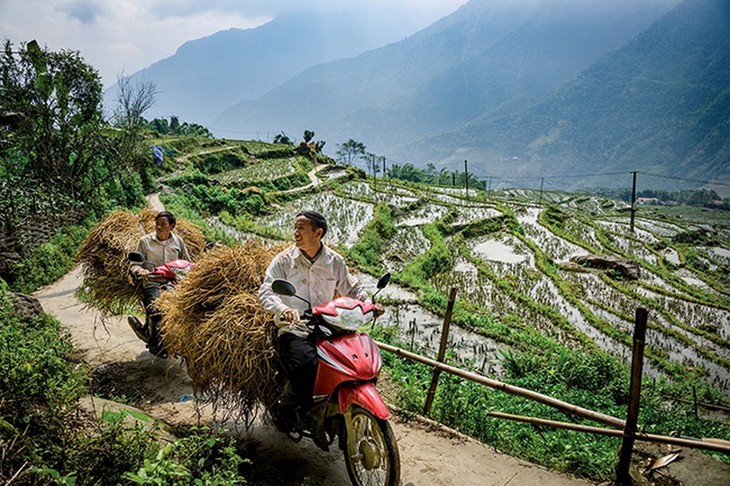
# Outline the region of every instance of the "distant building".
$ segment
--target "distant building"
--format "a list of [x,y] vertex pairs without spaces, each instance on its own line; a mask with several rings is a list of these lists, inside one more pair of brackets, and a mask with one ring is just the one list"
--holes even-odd
[[663,203],[657,198],[655,197],[640,197],[636,199],[636,203],[638,204],[651,205],[659,205]]

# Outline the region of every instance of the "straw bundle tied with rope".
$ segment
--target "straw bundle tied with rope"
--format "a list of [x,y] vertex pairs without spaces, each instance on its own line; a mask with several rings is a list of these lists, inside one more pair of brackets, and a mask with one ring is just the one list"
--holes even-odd
[[197,397],[212,404],[215,409],[240,415],[248,419],[255,415],[254,405],[258,402],[266,404],[272,402],[275,365],[274,335],[275,329],[272,317],[261,308],[257,296],[266,269],[273,258],[284,246],[268,248],[256,241],[249,241],[240,246],[216,248],[204,254],[185,278],[170,292],[165,293],[156,301],[163,314],[161,328],[166,348],[171,355],[177,355],[184,359]]
[[[132,306],[140,306],[137,291],[129,276],[128,253],[135,250],[141,236],[154,231],[154,219],[157,212],[144,208],[137,214],[123,210],[114,211],[101,221],[88,235],[77,256],[77,261],[81,264],[84,278],[84,288],[90,299],[90,303],[107,315],[115,315],[127,313]],[[205,247],[205,240],[201,231],[191,223],[178,219],[175,230],[183,239],[193,260],[202,253]]]

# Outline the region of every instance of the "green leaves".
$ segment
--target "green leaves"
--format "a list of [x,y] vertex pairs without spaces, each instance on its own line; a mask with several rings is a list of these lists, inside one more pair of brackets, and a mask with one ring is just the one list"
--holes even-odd
[[211,430],[205,427],[193,429],[191,435],[169,444],[159,451],[153,459],[147,457],[136,473],[126,472],[123,477],[138,485],[187,485],[191,484],[207,486],[245,484],[245,479],[238,474],[238,467],[246,461],[237,454],[234,439],[216,435],[211,436]]
[[26,46],[28,56],[35,70],[36,75],[35,80],[35,88],[42,99],[47,99],[50,97],[53,87],[53,81],[48,70],[46,55],[40,48],[36,40],[31,40]]

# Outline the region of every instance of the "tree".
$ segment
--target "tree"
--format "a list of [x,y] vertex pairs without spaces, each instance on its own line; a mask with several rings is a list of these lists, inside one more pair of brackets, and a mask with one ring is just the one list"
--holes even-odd
[[167,120],[160,118],[155,118],[150,122],[149,127],[160,134],[164,135],[169,133],[169,125]]
[[0,55],[0,207],[0,225],[13,232],[29,219],[64,213],[75,206],[91,210],[101,208],[103,204],[137,204],[142,195],[141,186],[130,184],[129,174],[140,148],[140,129],[141,115],[154,99],[149,96],[155,89],[138,92],[127,89],[130,85],[122,83],[125,103],[119,114],[117,130],[111,128],[102,115],[102,86],[100,74],[75,51],[48,51],[33,40],[16,48],[7,40]]
[[102,84],[98,72],[84,62],[79,53],[71,51],[50,52],[41,48],[36,41],[31,41],[15,50],[10,42],[6,40],[0,59],[0,112],[7,121],[0,129],[3,141],[0,151],[2,167],[0,173],[4,181],[0,198],[0,208],[4,225],[11,228],[18,224],[22,217],[61,211],[75,203],[87,201],[99,190],[99,185],[114,168],[114,163],[106,158],[108,143],[102,131],[103,119],[101,110]]
[[[123,73],[117,77],[118,81],[117,105],[114,114],[113,120],[116,127],[120,130],[116,137],[115,143],[112,144],[113,157],[123,167],[133,168],[149,180],[149,168],[144,164],[148,159],[143,156],[148,148],[142,145],[143,133],[146,128],[146,123],[143,116],[155,103],[158,91],[156,84],[143,78],[124,77]],[[171,117],[167,132],[168,134],[173,133],[173,123],[180,124],[175,117]]]
[[315,135],[315,132],[310,130],[305,130],[303,136],[304,143],[307,144],[311,142]]
[[367,170],[375,177],[380,171],[379,157],[372,153],[367,152],[363,154],[363,158],[366,160]]
[[283,132],[281,132],[281,133],[274,136],[273,143],[278,144],[292,145],[294,144],[292,140]]
[[191,136],[196,136],[203,137],[214,138],[212,133],[205,127],[196,123],[183,122],[178,131],[178,135]]
[[[126,77],[122,74],[117,77],[118,84],[117,105],[115,113],[115,122],[117,126],[130,130],[140,127],[143,120],[142,115],[154,105],[158,91],[156,84],[141,78],[136,78],[134,83],[132,77]],[[171,117],[169,129],[172,130],[173,118],[177,121],[177,117]]]
[[338,148],[336,154],[337,159],[344,164],[351,165],[360,158],[364,156],[366,150],[366,146],[363,143],[350,139],[342,144],[338,144]]
[[180,128],[181,126],[178,117],[174,115],[173,114],[170,118],[169,128],[170,134],[175,135],[181,134],[180,133]]

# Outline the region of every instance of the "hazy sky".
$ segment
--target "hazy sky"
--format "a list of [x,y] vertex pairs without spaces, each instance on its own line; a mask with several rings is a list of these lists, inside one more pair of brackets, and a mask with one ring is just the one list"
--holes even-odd
[[251,28],[262,24],[282,13],[308,8],[328,8],[348,6],[373,11],[383,10],[408,19],[423,27],[454,11],[468,0],[193,0],[0,0],[0,38],[9,40],[14,44],[35,39],[52,50],[78,50],[87,62],[99,70],[105,86],[112,84],[120,73],[131,74],[161,59],[171,56],[182,43],[230,28]]

